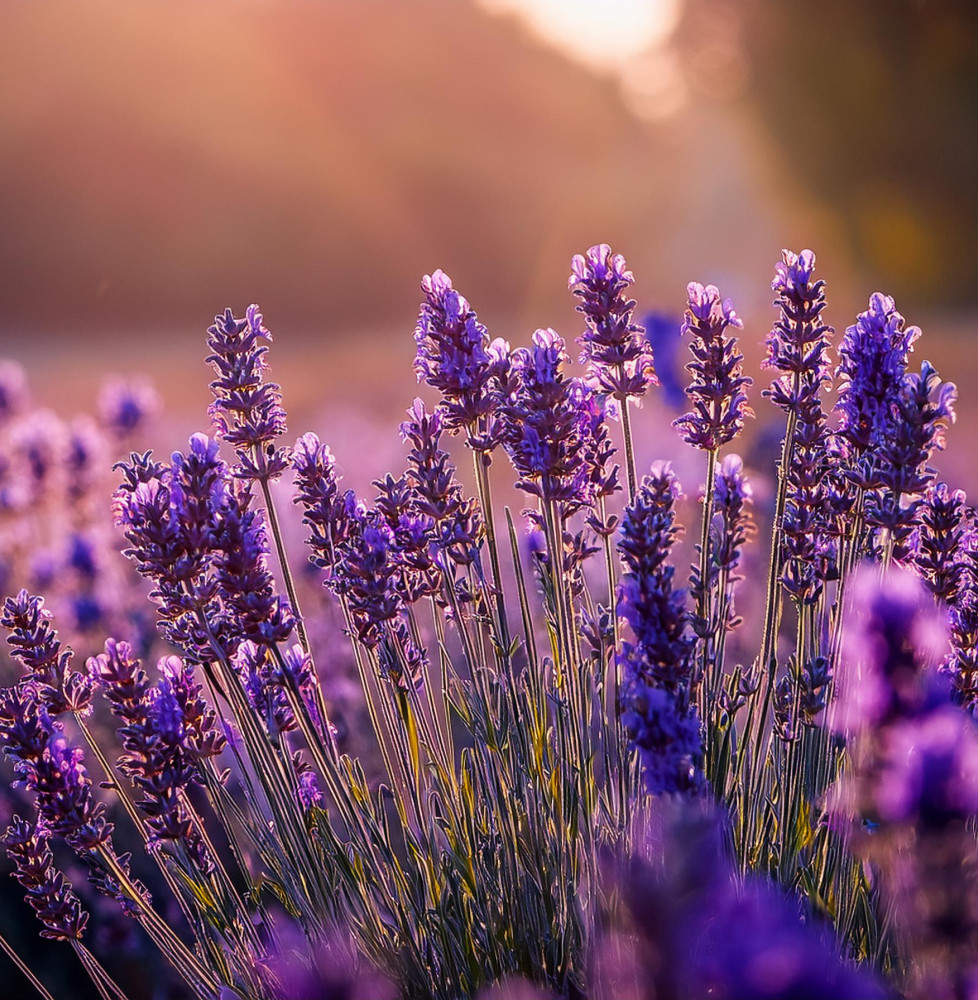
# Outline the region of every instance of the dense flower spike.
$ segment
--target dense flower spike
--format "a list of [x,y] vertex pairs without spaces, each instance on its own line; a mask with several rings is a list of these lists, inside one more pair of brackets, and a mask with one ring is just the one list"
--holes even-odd
[[339,475],[335,469],[336,461],[328,446],[322,444],[316,434],[308,433],[298,439],[292,451],[292,464],[295,476],[296,493],[293,502],[303,507],[303,521],[312,531],[307,543],[312,550],[309,559],[329,576],[333,570],[336,548],[348,536],[350,519],[356,507],[356,498],[352,491],[341,494],[339,488]]
[[961,490],[951,490],[946,483],[940,482],[930,486],[920,506],[920,523],[915,533],[912,557],[914,567],[922,576],[935,597],[949,607],[956,605],[963,586],[968,583],[968,543],[972,533],[969,527],[965,493]]
[[214,397],[210,412],[219,435],[235,447],[240,465],[240,474],[248,478],[266,481],[276,478],[287,468],[288,456],[285,450],[275,446],[276,439],[286,431],[286,415],[281,403],[281,395],[279,385],[264,380],[268,347],[259,341],[271,341],[271,334],[263,325],[263,317],[257,305],[250,305],[244,319],[236,319],[230,309],[215,317],[215,322],[208,330],[208,345],[212,353],[207,358],[218,376],[209,384]]
[[607,243],[590,247],[585,255],[575,255],[571,261],[572,272],[567,285],[580,300],[576,308],[584,317],[588,329],[577,339],[582,347],[580,362],[587,365],[590,384],[600,392],[609,394],[622,401],[643,396],[651,385],[657,384],[653,364],[652,350],[640,325],[634,322],[633,315],[636,303],[627,296],[626,290],[635,281],[622,255],[613,253]]
[[625,509],[618,546],[625,571],[618,590],[618,612],[630,625],[635,641],[623,641],[619,658],[622,674],[623,725],[640,755],[649,790],[654,794],[695,792],[703,787],[702,751],[699,721],[691,701],[692,675],[692,639],[686,628],[685,593],[673,588],[674,567],[666,562],[678,533],[673,506],[680,491],[668,464],[657,464],[642,483],[634,501]]
[[826,417],[822,407],[818,383],[804,381],[797,395],[793,444],[787,475],[786,501],[781,526],[783,541],[782,585],[799,604],[812,604],[820,596],[824,583],[836,575],[835,526],[833,522],[833,502]]
[[896,309],[893,299],[878,292],[871,295],[868,311],[859,314],[855,324],[847,328],[839,347],[839,363],[836,375],[840,392],[836,409],[839,413],[839,433],[849,445],[856,469],[853,474],[855,483],[865,486],[875,486],[873,454],[882,441],[891,424],[891,408],[899,391],[913,346],[921,332],[916,326],[904,327],[904,318]]
[[50,622],[51,615],[43,606],[43,600],[22,589],[16,598],[6,598],[0,618],[0,625],[11,633],[6,640],[11,647],[11,656],[19,660],[24,668],[25,677],[48,712],[53,715],[69,712],[86,712],[90,710],[91,688],[84,676],[69,670],[72,653],[71,648],[63,648]]
[[267,565],[267,543],[261,514],[248,506],[250,498],[245,491],[238,492],[229,484],[225,484],[223,495],[215,495],[214,504],[217,521],[215,536],[217,547],[214,563],[218,592],[230,621],[228,629],[263,646],[286,641],[295,627],[295,620],[287,601],[275,592],[274,581]]
[[41,936],[53,940],[80,940],[88,921],[88,915],[83,909],[71,886],[62,873],[53,867],[53,857],[48,844],[48,834],[42,824],[33,828],[21,818],[14,817],[12,824],[4,833],[3,842],[8,857],[14,864],[14,876],[27,891],[27,900],[44,927]]
[[777,294],[775,302],[782,314],[766,340],[767,354],[764,366],[782,373],[764,393],[776,405],[786,410],[793,410],[798,405],[798,393],[806,383],[817,387],[827,379],[827,336],[832,330],[820,320],[825,307],[824,280],[813,280],[815,256],[809,249],[797,254],[783,249],[783,260],[776,265],[772,288]]
[[603,482],[604,473],[595,464],[605,447],[596,440],[592,406],[593,393],[581,379],[567,377],[561,369],[567,358],[563,339],[551,329],[535,331],[531,348],[513,352],[515,387],[501,408],[505,427],[505,447],[520,477],[518,487],[544,501],[562,503],[567,513],[590,504],[594,500],[596,484]]
[[106,381],[100,391],[97,404],[101,425],[120,441],[127,441],[145,428],[161,411],[162,400],[150,381],[143,379],[132,379],[126,380],[115,378]]
[[944,383],[934,368],[926,361],[922,363],[920,374],[908,373],[904,375],[891,402],[890,419],[887,432],[874,449],[876,464],[874,483],[882,489],[868,497],[867,523],[887,531],[897,558],[905,558],[908,553],[907,540],[916,525],[921,496],[937,474],[929,464],[934,452],[943,448],[946,428],[955,418],[954,404],[957,390],[953,383]]
[[334,572],[335,587],[349,604],[358,639],[371,649],[382,641],[384,626],[396,618],[403,606],[396,589],[400,573],[396,552],[394,534],[380,512],[360,510],[353,516],[349,538],[344,545]]
[[695,282],[688,285],[688,301],[681,333],[690,335],[689,349],[694,359],[685,367],[693,379],[685,391],[692,401],[694,409],[674,421],[674,426],[681,430],[684,440],[694,447],[713,452],[732,440],[741,431],[745,417],[752,416],[745,390],[753,381],[742,374],[743,355],[739,353],[735,337],[727,335],[728,327],[743,328],[729,298],[721,300],[719,290],[713,285],[704,286]]
[[115,715],[124,723],[118,733],[125,751],[119,761],[120,770],[131,779],[144,797],[138,804],[145,816],[154,841],[177,841],[204,872],[212,871],[213,863],[189,814],[185,800],[185,789],[199,781],[195,767],[200,757],[192,729],[184,712],[185,699],[180,687],[183,671],[171,662],[176,656],[160,662],[162,678],[154,686],[127,642],[108,639],[103,653],[88,660],[89,671],[102,687]]
[[446,430],[468,430],[470,445],[478,450],[491,450],[498,442],[498,431],[493,416],[496,406],[498,381],[506,378],[509,362],[508,346],[501,340],[489,341],[488,334],[465,298],[453,288],[451,279],[440,269],[424,277],[421,284],[424,297],[414,335],[417,346],[414,368],[418,378],[442,393],[443,400],[440,406],[444,413]]
[[[425,517],[434,521],[434,542],[458,565],[469,565],[478,558],[482,540],[482,523],[480,513],[474,501],[466,497],[456,477],[456,469],[449,455],[441,447],[442,419],[438,411],[428,413],[421,399],[415,399],[413,406],[407,411],[409,419],[400,424],[401,438],[412,446],[408,456],[409,469],[406,477],[412,488],[410,503],[411,510],[403,512],[414,517],[404,523],[399,517],[393,530],[401,532],[402,547],[408,533],[415,536],[426,531]],[[423,555],[418,551],[417,559],[423,563]]]
[[772,283],[780,316],[767,339],[767,357],[763,365],[781,373],[763,393],[790,415],[790,436],[785,443],[785,506],[782,520],[783,548],[780,561],[782,585],[801,604],[811,604],[819,597],[824,581],[834,576],[834,521],[827,475],[829,438],[821,398],[823,387],[830,379],[827,360],[828,336],[833,330],[820,319],[826,305],[823,280],[814,280],[815,255],[809,249],[797,254],[784,249]]

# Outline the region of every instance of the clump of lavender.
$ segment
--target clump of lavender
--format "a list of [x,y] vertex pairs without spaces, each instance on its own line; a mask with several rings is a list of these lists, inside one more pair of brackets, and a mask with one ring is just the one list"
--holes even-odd
[[[88,867],[92,884],[138,922],[198,1000],[280,1000],[284,992],[356,982],[346,956],[377,966],[402,992],[428,1000],[470,998],[519,976],[562,997],[643,989],[660,996],[874,994],[877,987],[838,959],[873,962],[911,995],[962,994],[974,977],[978,922],[971,891],[978,874],[972,830],[978,810],[978,747],[970,717],[952,702],[973,703],[978,624],[973,511],[929,467],[952,415],[953,392],[929,366],[906,373],[911,334],[882,295],[846,336],[837,434],[822,401],[829,379],[824,284],[814,277],[814,254],[785,252],[774,279],[779,318],[768,340],[769,398],[787,414],[760,657],[744,666],[744,631],[726,640],[750,605],[735,588],[749,561],[752,490],[739,457],[719,454],[739,433],[749,409],[733,309],[712,286],[690,285],[684,331],[691,336],[690,410],[676,422],[686,441],[709,455],[699,559],[690,576],[694,609],[676,577],[678,483],[665,462],[636,483],[628,408],[654,384],[650,349],[635,318],[626,262],[602,244],[573,259],[571,283],[587,328],[580,340],[588,379],[570,377],[563,338],[546,329],[516,352],[488,333],[442,271],[424,278],[415,372],[441,395],[433,410],[417,399],[401,427],[408,467],[376,478],[373,497],[342,490],[333,453],[312,433],[283,449],[284,412],[278,387],[265,381],[266,333],[256,306],[240,321],[228,310],[209,331],[217,438],[199,434],[164,462],[136,452],[123,464],[114,509],[134,563],[151,584],[165,650],[158,658],[122,630],[78,673],[31,589],[8,600],[0,616],[23,675],[0,693],[0,741],[22,784],[7,849],[47,932],[73,946],[104,996],[122,998],[82,944],[86,917],[54,861],[68,847]],[[46,587],[68,566],[79,596],[96,598],[101,552],[86,517],[107,439],[91,421],[27,420],[12,380],[9,407],[0,399],[0,529],[28,508],[70,509],[64,553],[23,546]],[[290,463],[312,558],[343,622],[315,652],[334,671],[340,641],[357,667],[375,745],[361,759],[340,750],[303,623],[270,485]],[[663,906],[649,867],[674,866],[642,832],[650,818],[701,806],[711,794],[731,815],[721,838],[738,876],[691,830],[680,904]],[[507,510],[512,573],[497,547],[488,470],[494,446],[503,445],[533,508],[529,568]],[[605,980],[598,933],[620,918],[622,893],[600,871],[635,854],[647,860],[633,868],[632,935],[608,953],[634,960]],[[862,557],[912,565],[950,616],[951,647],[914,581],[888,577],[882,595],[845,580]],[[622,421],[631,500],[621,516],[608,417],[617,412]],[[111,840],[117,831],[153,862],[153,902]],[[444,432],[461,434],[474,455],[475,500],[445,447]],[[819,912],[832,915],[840,942],[816,941],[800,928]],[[89,710],[93,692],[105,697],[120,729],[113,738]],[[784,593],[793,599],[795,646],[779,628]],[[752,882],[751,869],[782,883],[781,890]],[[838,809],[828,808],[825,793],[838,780]],[[0,578],[11,534],[0,531]],[[510,633],[506,593],[522,627]]]
[[620,654],[623,695],[623,724],[640,757],[651,794],[698,792],[703,787],[702,750],[699,719],[692,701],[693,686],[692,639],[686,628],[685,594],[673,586],[675,568],[666,561],[679,530],[675,523],[674,505],[680,491],[669,465],[658,464],[643,481],[636,496],[625,510],[618,547],[626,572],[622,575],[618,595],[618,612],[627,622],[635,639],[623,641]]

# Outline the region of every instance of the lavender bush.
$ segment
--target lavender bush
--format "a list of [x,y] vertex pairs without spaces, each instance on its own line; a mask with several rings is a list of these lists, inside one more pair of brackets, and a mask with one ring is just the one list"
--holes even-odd
[[[0,693],[0,743],[12,772],[4,850],[46,937],[71,947],[102,999],[133,995],[89,934],[90,911],[114,905],[173,972],[172,995],[214,1000],[278,1000],[340,996],[434,998],[517,995],[517,980],[557,997],[972,996],[978,986],[975,829],[978,810],[976,524],[964,495],[937,481],[932,463],[953,415],[954,389],[927,362],[909,371],[917,331],[878,293],[840,340],[836,364],[813,252],[784,253],[772,283],[777,313],[768,341],[766,398],[785,414],[762,615],[745,623],[738,609],[743,562],[756,534],[750,477],[731,447],[752,415],[733,305],[713,285],[690,284],[682,332],[690,351],[687,411],[674,426],[704,460],[694,560],[685,583],[680,572],[682,489],[669,462],[636,468],[637,406],[656,386],[651,347],[628,292],[635,281],[622,256],[602,243],[573,258],[569,283],[583,321],[579,376],[559,333],[539,329],[525,348],[494,340],[443,271],[423,278],[414,371],[433,395],[413,402],[401,427],[406,465],[375,482],[372,497],[343,489],[334,455],[313,432],[288,445],[281,389],[266,377],[270,336],[258,307],[218,315],[208,333],[213,427],[164,460],[137,450],[118,464],[112,510],[126,556],[147,585],[158,637],[153,641],[123,596],[91,622],[105,640],[85,659],[62,640],[51,614],[85,598],[92,549],[76,536],[69,549],[74,591],[29,571],[31,549],[3,562],[10,682]],[[7,525],[60,476],[79,498],[94,455],[83,436],[57,460],[44,421],[26,422],[23,377],[11,365],[0,370],[0,496]],[[346,643],[371,727],[370,750],[358,755],[329,691],[341,664],[337,643]],[[102,399],[102,432],[126,441],[155,403],[142,388],[114,386]],[[324,598],[307,593],[285,543],[284,520],[300,517]],[[528,508],[495,510],[493,486],[509,464]],[[48,998],[43,973],[0,941],[21,974]],[[283,483],[292,483],[294,511],[278,508]],[[472,459],[471,478],[455,466],[460,444]],[[36,534],[55,509],[34,503]],[[330,614],[344,635],[322,638]]]

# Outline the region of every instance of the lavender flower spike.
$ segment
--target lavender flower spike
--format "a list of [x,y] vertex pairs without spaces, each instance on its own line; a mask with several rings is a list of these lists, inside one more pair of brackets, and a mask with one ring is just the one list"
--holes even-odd
[[14,876],[27,891],[26,899],[43,925],[41,937],[53,940],[80,940],[89,919],[72,888],[62,873],[53,867],[53,857],[48,844],[48,832],[40,822],[35,829],[19,817],[14,817],[12,824],[2,836],[7,855],[14,864]]
[[488,334],[467,301],[453,286],[450,277],[439,269],[423,278],[421,286],[425,299],[421,307],[414,335],[417,347],[414,369],[418,378],[442,393],[446,429],[454,432],[467,428],[472,435],[471,444],[478,450],[491,450],[498,442],[492,417],[497,402],[496,381],[508,371],[509,359],[502,341],[489,342]]
[[813,280],[815,256],[811,250],[804,250],[798,255],[787,249],[782,251],[782,261],[776,265],[772,288],[778,295],[775,303],[782,312],[766,341],[768,354],[763,366],[782,373],[764,393],[776,405],[788,411],[797,409],[798,393],[805,383],[818,386],[827,379],[827,363],[825,355],[828,346],[827,335],[832,331],[820,318],[825,307],[824,280]]
[[732,440],[742,430],[744,418],[752,415],[744,390],[753,381],[742,374],[743,355],[738,352],[735,338],[726,334],[728,327],[742,328],[742,323],[734,310],[730,299],[721,300],[717,287],[693,282],[688,285],[688,302],[681,333],[691,335],[690,349],[693,359],[686,367],[693,380],[685,391],[693,403],[693,410],[674,421],[673,425],[682,431],[684,440],[694,447],[714,452]]
[[889,408],[899,389],[915,342],[921,334],[916,326],[905,327],[904,317],[897,311],[892,298],[877,292],[870,297],[868,310],[858,315],[855,325],[848,327],[840,344],[837,377],[839,384],[839,398],[836,408],[840,415],[839,432],[849,445],[855,460],[879,445],[889,423]]
[[598,477],[591,465],[600,450],[595,440],[590,401],[593,393],[582,380],[565,376],[562,369],[566,357],[564,340],[552,328],[534,332],[532,348],[514,351],[513,358],[516,386],[502,408],[506,449],[520,477],[517,487],[547,502],[565,503],[568,512],[590,503]]
[[275,440],[286,431],[286,417],[278,384],[264,381],[266,345],[258,344],[260,340],[271,341],[271,334],[263,325],[263,317],[257,305],[250,305],[244,319],[236,319],[230,309],[215,317],[215,323],[208,330],[208,345],[212,352],[206,360],[213,365],[217,378],[209,384],[215,398],[209,409],[218,434],[235,447],[240,464],[240,474],[246,478],[267,481],[280,476],[288,464],[287,451],[274,445]]
[[625,570],[618,589],[618,612],[630,625],[635,640],[623,642],[619,657],[622,679],[623,726],[641,759],[647,785],[652,794],[697,792],[704,787],[703,754],[699,720],[691,698],[693,662],[692,639],[686,628],[685,594],[673,588],[674,567],[666,561],[678,533],[673,507],[679,491],[669,464],[658,463],[644,480],[623,518],[619,548]]
[[626,289],[635,281],[621,254],[613,254],[607,243],[590,247],[585,255],[575,255],[571,261],[572,272],[567,285],[580,300],[576,308],[584,317],[588,329],[577,339],[582,346],[581,363],[587,364],[590,383],[598,391],[610,394],[621,401],[643,396],[651,385],[658,384],[654,371],[652,351],[642,326],[632,321],[636,302],[627,297]]

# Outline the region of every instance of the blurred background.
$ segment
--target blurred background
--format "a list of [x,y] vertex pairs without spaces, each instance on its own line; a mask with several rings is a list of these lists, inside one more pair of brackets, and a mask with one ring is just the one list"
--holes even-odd
[[[978,184],[978,3],[961,0],[606,0],[321,0],[314,2],[163,0],[29,3],[5,0],[0,18],[0,354],[27,365],[35,397],[64,415],[92,407],[104,375],[144,372],[153,378],[170,414],[164,450],[207,421],[203,332],[216,311],[258,301],[276,340],[270,360],[297,433],[312,426],[341,449],[380,421],[399,452],[392,424],[416,392],[410,366],[419,277],[439,266],[449,272],[494,334],[524,344],[535,326],[553,326],[570,341],[580,330],[566,286],[570,255],[602,240],[627,255],[640,307],[679,317],[689,279],[717,283],[745,319],[744,345],[753,368],[772,320],[770,278],[781,248],[813,247],[829,289],[829,319],[841,334],[875,289],[885,290],[926,334],[918,352],[966,389],[959,410],[966,427],[978,417],[978,398],[967,395],[978,365],[973,339],[978,311]],[[973,479],[960,425],[946,460],[963,482]],[[758,399],[758,426],[770,415]]]

